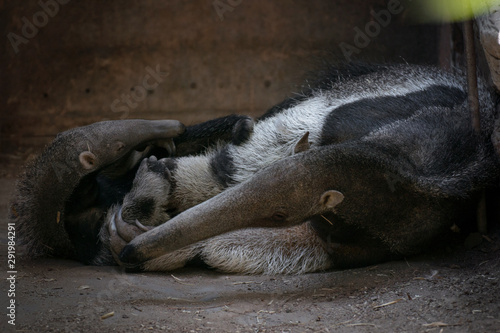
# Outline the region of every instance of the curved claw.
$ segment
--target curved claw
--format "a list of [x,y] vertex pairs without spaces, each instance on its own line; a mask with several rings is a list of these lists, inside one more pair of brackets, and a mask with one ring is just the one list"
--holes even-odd
[[118,233],[117,230],[115,218],[115,214],[113,214],[111,218],[110,222],[108,226],[109,238],[109,244],[111,252],[115,260],[118,264],[123,265],[123,263],[119,260],[119,256],[118,255],[127,244],[127,242],[122,239]]
[[124,263],[120,258],[120,254],[130,241],[140,234],[153,228],[145,226],[136,219],[133,224],[125,222],[122,217],[122,206],[118,211],[112,215],[108,225],[109,239],[109,246],[114,259],[120,265],[134,270],[141,269],[139,264]]
[[134,224],[141,230],[144,232],[146,232],[152,229],[153,229],[153,227],[147,226],[145,226],[136,219]]
[[143,233],[144,231],[148,231],[149,229],[143,225],[137,220],[131,223],[123,220],[122,215],[122,207],[120,207],[119,211],[113,215],[113,219],[114,219],[117,231],[121,238],[127,242],[129,242],[139,235]]
[[167,150],[167,151],[169,154],[169,156],[175,156],[176,151],[176,147],[173,139],[171,138],[163,140],[161,140],[157,141],[156,144],[157,146],[162,147]]

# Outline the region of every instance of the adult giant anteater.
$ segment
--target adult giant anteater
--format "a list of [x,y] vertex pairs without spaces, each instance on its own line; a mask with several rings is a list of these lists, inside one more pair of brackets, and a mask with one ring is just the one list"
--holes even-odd
[[[480,191],[498,178],[498,162],[490,141],[493,125],[494,101],[484,88],[480,89],[482,132],[477,134],[471,127],[464,77],[443,72],[435,68],[409,65],[377,65],[331,69],[299,97],[285,100],[264,114],[254,125],[246,118],[235,118],[231,121],[215,120],[197,127],[197,132],[206,133],[211,143],[221,140],[200,153],[188,143],[206,139],[205,134],[180,137],[190,156],[167,157],[173,149],[169,139],[182,133],[181,125],[170,120],[168,128],[157,128],[153,122],[138,130],[124,126],[123,122],[105,123],[108,129],[89,150],[84,144],[69,146],[75,135],[94,137],[92,132],[100,123],[63,133],[28,170],[19,187],[19,193],[13,206],[13,215],[32,250],[67,248],[84,262],[96,264],[118,263],[143,270],[168,270],[182,266],[194,258],[200,258],[211,266],[222,270],[243,273],[299,273],[331,268],[363,265],[419,252],[440,233],[470,214]],[[63,165],[68,181],[59,181],[49,165]],[[129,133],[134,133],[132,143],[124,143]],[[122,142],[110,153],[114,141]],[[69,147],[60,152],[61,143]]]

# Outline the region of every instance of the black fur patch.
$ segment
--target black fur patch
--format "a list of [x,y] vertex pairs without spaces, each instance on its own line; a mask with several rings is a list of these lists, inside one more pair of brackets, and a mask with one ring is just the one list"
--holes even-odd
[[254,123],[252,119],[248,117],[249,118],[239,120],[235,125],[233,130],[232,133],[232,143],[235,145],[240,145],[248,140],[253,132],[254,124]]
[[207,264],[204,260],[201,254],[198,254],[192,258],[187,262],[186,266],[192,266],[204,269],[212,270],[217,269]]
[[359,267],[374,264],[386,260],[390,254],[385,244],[381,241],[358,226],[346,223],[341,217],[331,213],[318,216],[314,216],[310,218],[310,223],[316,233],[323,242],[323,247],[337,267],[346,268]]
[[104,217],[107,210],[113,204],[121,203],[125,194],[129,192],[131,188],[136,169],[135,168],[119,179],[114,179],[101,175],[96,176],[92,174],[83,178],[73,193],[67,201],[65,207],[64,226],[69,238],[74,246],[77,259],[86,264],[90,264],[99,251],[102,246],[99,238],[99,234],[101,227],[104,222]]
[[155,162],[149,162],[148,160],[147,165],[149,170],[155,173],[162,174],[162,175],[166,172],[164,171],[168,168],[162,163],[157,161]]
[[105,211],[95,207],[94,208],[85,210],[80,213],[65,216],[64,225],[66,231],[76,251],[76,259],[85,264],[90,264],[99,251],[102,245],[99,239],[99,232],[104,221]]
[[170,175],[171,169],[168,167],[175,164],[175,162],[171,162],[172,158],[166,158],[168,159],[153,161],[147,160],[147,167],[149,171],[156,173],[162,176],[163,177],[167,177]]
[[97,201],[99,202],[100,206],[106,209],[114,204],[121,203],[125,195],[131,190],[132,186],[133,179],[135,178],[135,174],[137,170],[137,166],[131,170],[124,176],[118,179],[112,179],[108,177],[104,176],[100,174],[96,176],[96,181],[99,187],[99,196]]
[[234,115],[230,115],[187,127],[185,132],[178,137],[174,138],[174,142],[176,147],[176,157],[184,156],[203,153],[208,148],[213,146],[219,142],[231,142],[233,139],[233,131],[236,125],[239,121],[249,119],[249,116]]
[[134,200],[134,204],[129,206],[124,207],[123,216],[126,220],[132,219],[136,219],[141,220],[150,218],[154,212],[155,202],[154,198],[142,197]]
[[306,84],[302,85],[300,94],[298,94],[292,98],[288,98],[266,111],[264,115],[258,118],[258,122],[274,116],[285,110],[295,106],[301,102],[306,100],[312,96],[315,92],[331,90],[332,86],[339,82],[349,80],[349,79],[385,70],[389,67],[383,65],[379,65],[360,63],[350,63],[341,65],[328,63],[320,65],[320,69],[314,71],[309,74],[307,79],[305,80]]
[[362,62],[353,62],[341,64],[327,62],[320,65],[318,69],[311,71],[305,81],[307,83],[302,85],[302,94],[310,98],[316,91],[326,91],[331,90],[334,85],[340,82],[350,81],[355,78],[371,74],[377,72],[382,72],[390,68],[390,65],[366,63]]
[[400,119],[404,119],[414,114],[419,110],[423,108],[435,106],[451,108],[464,102],[467,97],[466,93],[459,89],[451,87],[439,85],[434,85],[424,90],[396,97],[389,96],[363,99],[355,102],[340,106],[331,112],[327,117],[322,130],[321,145],[333,144],[350,140],[360,138],[375,129]]
[[283,111],[295,106],[299,103],[307,99],[309,97],[305,95],[298,95],[297,98],[288,98],[279,103],[280,104],[275,105],[271,108],[265,112],[265,114],[258,118],[258,121],[261,121],[270,118]]
[[233,181],[232,176],[235,171],[233,160],[228,151],[227,148],[224,148],[215,155],[210,162],[211,164],[212,171],[219,183],[226,187],[230,185]]

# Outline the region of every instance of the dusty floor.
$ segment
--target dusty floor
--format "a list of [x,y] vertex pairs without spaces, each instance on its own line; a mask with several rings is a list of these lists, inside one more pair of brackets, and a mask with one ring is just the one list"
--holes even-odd
[[[0,321],[0,332],[135,332],[148,331],[197,332],[213,331],[218,332],[500,332],[500,240],[497,232],[490,235],[493,242],[483,241],[480,247],[473,250],[458,249],[450,253],[437,253],[358,269],[294,276],[244,276],[228,275],[202,269],[192,268],[176,271],[171,274],[126,274],[118,267],[89,267],[70,261],[51,259],[31,261],[21,259],[22,247],[16,246],[16,270],[15,297],[8,296],[10,284],[3,279],[1,291],[2,315]],[[0,257],[4,276],[9,276],[7,265],[7,223],[8,199],[14,188],[13,179],[0,179],[0,214],[1,218]],[[15,299],[15,326],[8,324],[8,301]]]

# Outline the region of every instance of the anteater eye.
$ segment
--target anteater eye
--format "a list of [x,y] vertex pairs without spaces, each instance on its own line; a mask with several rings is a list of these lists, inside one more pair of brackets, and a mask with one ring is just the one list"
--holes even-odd
[[288,216],[288,214],[284,212],[275,212],[272,217],[273,220],[277,222],[285,221]]

